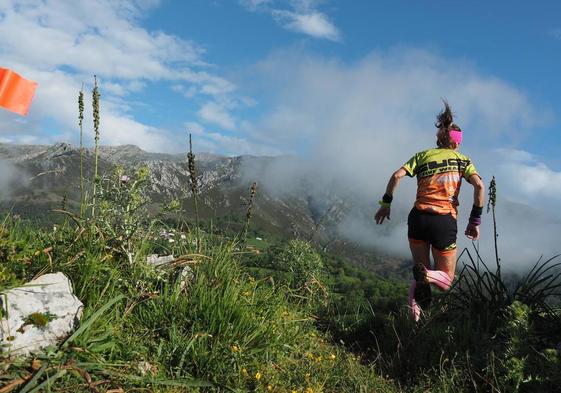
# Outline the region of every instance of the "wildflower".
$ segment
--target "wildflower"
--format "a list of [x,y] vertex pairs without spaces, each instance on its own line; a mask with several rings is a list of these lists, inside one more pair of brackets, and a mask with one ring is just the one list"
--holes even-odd
[[185,234],[181,234],[180,237],[183,241],[184,240],[186,239],[186,235]]
[[308,359],[313,359],[314,357],[312,353],[308,352],[307,351],[306,356]]
[[310,373],[306,373],[305,376],[305,378],[306,380],[310,378],[311,374]]
[[251,294],[251,292],[249,291],[245,291],[241,294],[244,296],[250,296]]
[[313,393],[313,389],[309,387],[305,389],[305,393]]
[[246,368],[242,368],[241,373],[244,377],[248,377],[249,376],[248,372]]
[[336,355],[334,354],[330,354],[329,359],[331,360],[335,360],[336,359]]
[[273,389],[273,386],[269,384],[267,386],[267,390],[270,391],[274,390]]
[[169,239],[168,240],[169,243],[174,243],[175,241],[175,240],[171,238]]
[[262,374],[258,372],[255,374],[255,378],[258,382],[260,380],[262,375],[260,375]]
[[248,278],[250,282],[255,282],[255,278],[253,276],[249,276],[249,278]]
[[318,363],[322,361],[322,356],[318,356],[316,359],[316,363],[317,361]]
[[234,352],[234,353],[239,351],[239,350],[238,346],[234,345],[232,345],[231,348],[232,352]]
[[124,183],[125,184],[129,182],[130,181],[130,177],[126,175],[122,175],[120,178],[121,183]]

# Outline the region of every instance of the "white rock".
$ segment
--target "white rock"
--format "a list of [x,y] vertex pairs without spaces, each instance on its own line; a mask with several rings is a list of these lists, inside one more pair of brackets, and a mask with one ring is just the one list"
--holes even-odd
[[193,282],[195,278],[195,274],[193,270],[190,266],[185,266],[181,271],[179,276],[180,278],[180,289],[183,290],[192,282]]
[[[22,287],[14,288],[0,295],[4,318],[0,319],[0,353],[10,356],[20,356],[37,352],[49,345],[55,345],[67,337],[75,328],[82,314],[83,304],[73,293],[70,280],[61,272],[52,274],[47,274],[29,282]],[[31,314],[46,316],[49,320],[45,326],[39,326],[29,323]]]
[[156,267],[166,263],[168,263],[174,260],[175,259],[173,255],[159,256],[157,254],[154,254],[147,256],[146,263],[151,264]]

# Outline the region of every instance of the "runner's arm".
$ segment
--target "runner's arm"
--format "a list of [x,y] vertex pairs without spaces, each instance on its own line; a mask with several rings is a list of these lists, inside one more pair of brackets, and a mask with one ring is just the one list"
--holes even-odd
[[390,179],[387,186],[386,191],[387,194],[393,196],[393,194],[398,185],[400,180],[407,174],[406,170],[402,167],[401,168],[394,172],[390,178]]
[[478,174],[474,174],[469,177],[468,181],[474,188],[474,205],[479,207],[483,207],[484,203],[484,192],[485,188],[483,183],[479,175]]
[[[481,213],[484,203],[484,191],[485,187],[478,174],[473,174],[468,178],[468,182],[474,187],[474,202],[472,210],[472,216],[470,216],[470,219],[466,228],[465,234],[469,239],[474,240],[479,239],[480,234],[479,225],[481,221],[480,217]],[[476,210],[480,210],[477,213]],[[474,215],[475,213],[475,217],[471,217]]]
[[[386,190],[386,194],[393,197],[393,194],[398,184],[402,177],[404,177],[408,172],[402,167],[393,173],[388,182]],[[381,224],[387,218],[389,221],[390,217],[390,212],[391,210],[389,205],[386,206],[382,205],[378,210],[375,216],[375,220],[377,224]]]

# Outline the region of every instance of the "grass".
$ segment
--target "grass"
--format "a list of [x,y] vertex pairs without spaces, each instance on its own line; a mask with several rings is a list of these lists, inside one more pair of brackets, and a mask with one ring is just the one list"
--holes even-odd
[[[495,232],[496,269],[492,271],[475,250],[475,257],[467,250],[464,255],[468,258],[452,291],[435,299],[433,307],[420,324],[414,324],[404,306],[405,286],[375,277],[319,254],[310,243],[295,238],[284,243],[254,240],[250,219],[257,185],[252,186],[245,220],[235,219],[238,236],[223,236],[211,226],[208,232],[199,223],[197,179],[191,141],[188,159],[192,192],[194,196],[194,219],[171,228],[147,213],[149,175],[144,167],[129,176],[120,167],[112,174],[98,175],[99,117],[99,93],[94,82],[95,169],[89,198],[82,177],[79,215],[61,208],[62,220],[51,228],[42,228],[7,215],[0,227],[0,294],[39,275],[61,271],[71,278],[76,296],[86,305],[78,328],[57,347],[50,347],[30,358],[13,358],[6,349],[0,355],[0,392],[112,392],[286,392],[295,393],[334,392],[554,392],[561,384],[561,354],[556,345],[561,342],[561,311],[551,301],[561,290],[561,264],[554,258],[537,262],[524,278],[510,284],[502,273]],[[159,268],[146,264],[146,255],[175,255],[175,260]],[[48,323],[48,315],[31,314],[27,321],[40,325]],[[495,185],[493,181],[492,203],[494,224]],[[191,273],[186,280],[182,272],[187,265]],[[79,127],[84,119],[79,108]],[[1,317],[7,311],[0,307]]]
[[[16,220],[7,219],[2,228],[3,249],[12,254],[5,265],[5,278],[0,284],[3,290],[43,272],[62,271],[71,278],[76,294],[85,304],[84,314],[79,328],[58,348],[50,348],[34,359],[3,359],[0,386],[20,381],[13,391],[106,391],[120,388],[129,391],[257,391],[300,392],[335,391],[397,391],[393,383],[380,377],[375,367],[364,364],[341,346],[331,343],[329,336],[317,330],[314,316],[309,308],[297,306],[289,295],[290,291],[286,286],[250,276],[240,265],[239,245],[231,242],[200,241],[201,252],[196,254],[196,239],[189,233],[183,241],[167,244],[168,250],[183,258],[195,271],[195,279],[182,289],[177,267],[169,266],[159,271],[142,262],[147,254],[162,248],[165,243],[148,235],[136,249],[132,266],[123,253],[113,250],[98,238],[94,241],[95,233],[83,232],[69,222],[52,231],[41,231]],[[48,248],[50,257],[42,251]],[[22,258],[27,261],[22,269]]]

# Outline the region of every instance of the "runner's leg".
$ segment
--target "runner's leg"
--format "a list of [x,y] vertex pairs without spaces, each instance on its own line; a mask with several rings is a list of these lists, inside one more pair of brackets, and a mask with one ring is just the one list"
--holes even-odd
[[456,248],[449,250],[441,251],[432,246],[432,252],[435,263],[435,270],[427,273],[430,282],[436,285],[443,290],[448,290],[450,287],[455,275],[456,265],[456,260],[457,252]]
[[[409,243],[414,265],[421,264],[426,268],[430,267],[430,247],[428,242],[414,239],[409,239]],[[425,288],[417,287],[417,281],[412,279],[409,291],[409,306],[413,317],[416,322],[420,319],[421,308],[416,299],[419,295],[419,289],[423,289],[423,297],[427,299],[430,303],[430,288],[427,283]]]

